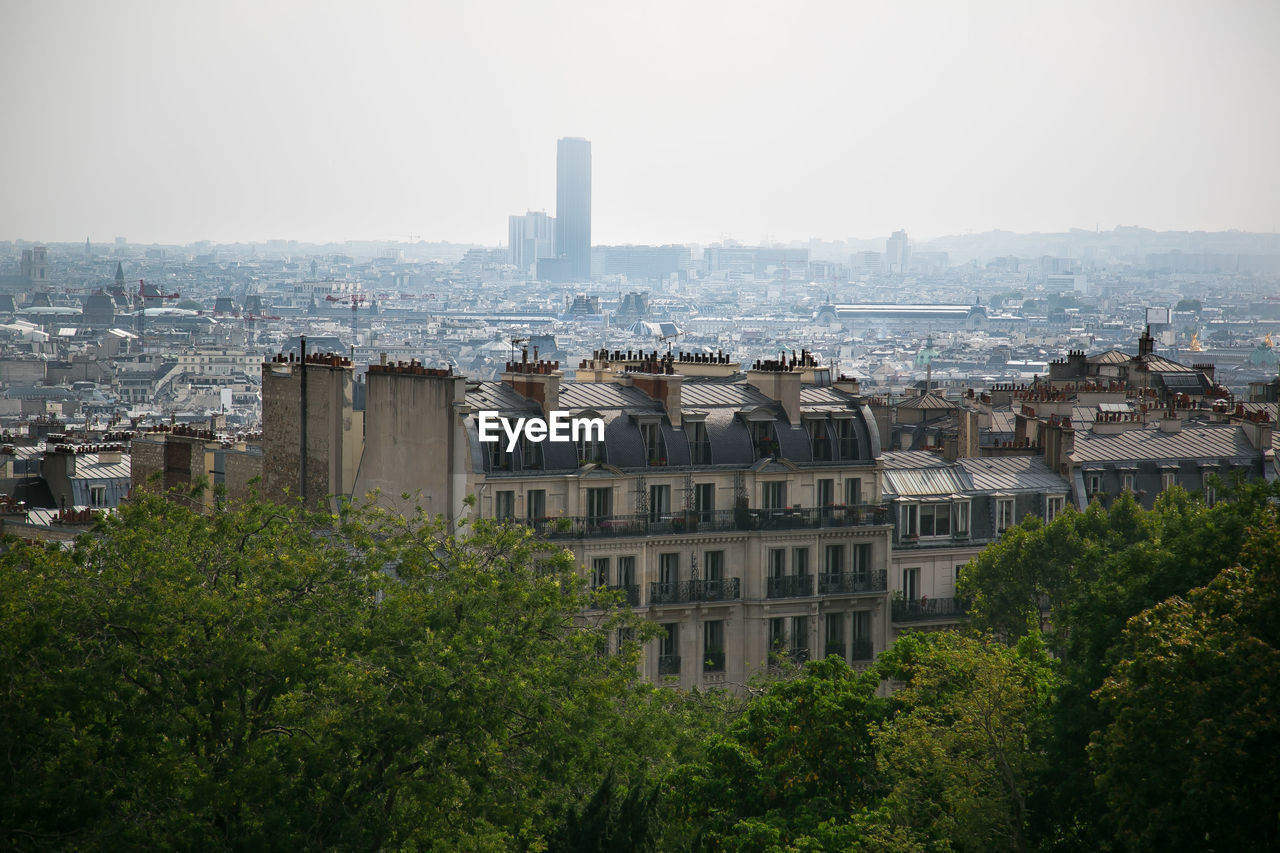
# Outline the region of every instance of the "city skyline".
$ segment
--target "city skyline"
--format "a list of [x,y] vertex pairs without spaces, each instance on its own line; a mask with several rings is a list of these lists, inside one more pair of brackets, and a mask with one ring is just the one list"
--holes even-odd
[[140,243],[384,240],[424,239],[499,246],[512,212],[552,208],[556,196],[552,156],[557,138],[579,136],[593,141],[593,244],[713,243],[728,238],[749,244],[817,238],[881,240],[902,227],[916,240],[999,229],[1024,233],[1137,224],[1157,230],[1280,231],[1280,161],[1269,150],[1280,129],[1280,59],[1266,42],[1280,24],[1280,6],[1257,3],[1041,7],[1001,4],[908,10],[876,4],[736,7],[660,5],[621,10],[574,3],[478,10],[385,3],[371,10],[278,3],[208,7],[13,3],[0,15],[20,37],[0,61],[0,91],[22,122],[3,144],[8,204],[0,212],[0,233],[11,239],[104,242],[119,234]]

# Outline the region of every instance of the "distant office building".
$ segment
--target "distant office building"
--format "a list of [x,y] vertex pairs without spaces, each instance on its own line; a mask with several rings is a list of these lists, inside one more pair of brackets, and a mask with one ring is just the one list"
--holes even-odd
[[904,230],[897,230],[886,242],[886,248],[884,260],[885,271],[891,273],[902,273],[906,271],[910,258],[910,253],[907,234]]
[[785,248],[726,246],[713,246],[704,250],[703,259],[705,270],[708,274],[723,273],[742,275],[751,275],[758,278],[775,276],[781,271],[785,271],[787,278],[801,279],[808,275],[809,250],[805,248]]
[[855,271],[863,273],[877,274],[883,271],[883,258],[882,253],[873,251],[863,251],[854,254],[851,258],[851,268]]
[[685,280],[692,266],[691,251],[688,247],[677,245],[659,246],[605,246],[592,248],[593,276],[624,275],[632,281],[667,280],[674,274]]
[[568,263],[559,271],[575,282],[590,280],[591,160],[590,141],[580,138],[563,138],[558,141],[557,160],[557,199],[555,237],[556,255]]
[[528,212],[523,215],[509,216],[509,244],[511,256],[511,263],[523,272],[530,272],[538,260],[555,257],[556,251],[556,238],[555,219],[544,212]]

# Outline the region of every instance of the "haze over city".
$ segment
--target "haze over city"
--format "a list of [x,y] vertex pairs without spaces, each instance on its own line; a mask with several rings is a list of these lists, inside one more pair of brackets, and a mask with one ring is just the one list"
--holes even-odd
[[555,207],[555,139],[580,135],[593,141],[593,242],[603,244],[877,238],[905,226],[919,239],[999,228],[1022,232],[1137,225],[1155,229],[1276,231],[1280,222],[1279,104],[1280,100],[1280,6],[1274,3],[900,4],[885,3],[423,4],[220,3],[215,5],[9,2],[0,13],[9,40],[0,62],[0,92],[13,123],[2,144],[6,204],[0,207],[0,235],[9,239],[155,242],[376,239],[503,243],[509,213]]

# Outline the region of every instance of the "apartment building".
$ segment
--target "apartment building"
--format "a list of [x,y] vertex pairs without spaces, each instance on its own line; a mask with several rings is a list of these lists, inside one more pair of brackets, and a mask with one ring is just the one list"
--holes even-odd
[[[883,501],[879,438],[874,420],[846,383],[837,382],[807,354],[757,363],[745,372],[724,356],[600,352],[578,365],[578,381],[564,382],[558,363],[523,359],[508,363],[499,381],[480,382],[415,363],[370,364],[366,379],[363,446],[352,488],[329,488],[330,494],[377,494],[379,502],[403,512],[418,507],[453,519],[470,514],[522,523],[569,549],[592,586],[611,587],[664,630],[643,663],[649,679],[686,688],[740,685],[778,654],[801,660],[837,653],[853,664],[869,663],[890,641],[888,574],[892,525]],[[548,418],[554,412],[603,421],[603,432],[570,441],[481,442],[481,418]],[[264,428],[295,434],[296,407],[272,404],[271,396],[296,393],[296,383],[264,382]],[[350,365],[321,355],[300,370],[350,372]],[[345,399],[335,395],[329,418],[344,418]],[[264,365],[264,375],[281,368],[278,360]]]

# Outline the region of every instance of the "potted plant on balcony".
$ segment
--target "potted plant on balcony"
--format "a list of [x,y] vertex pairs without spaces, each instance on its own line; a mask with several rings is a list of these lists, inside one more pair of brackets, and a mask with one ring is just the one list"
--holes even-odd
[[572,527],[572,522],[570,518],[564,517],[558,517],[554,519],[553,526],[556,533],[569,533]]

